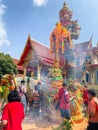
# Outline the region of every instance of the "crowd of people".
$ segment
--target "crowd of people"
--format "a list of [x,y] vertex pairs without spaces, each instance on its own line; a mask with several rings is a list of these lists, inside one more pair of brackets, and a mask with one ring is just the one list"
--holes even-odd
[[[87,89],[89,88],[85,85],[86,86],[83,86],[82,94],[83,102],[84,106],[83,104],[83,110],[82,108],[84,115],[86,112],[86,114],[88,118],[88,123],[87,130],[98,130],[98,99],[96,95],[96,91],[93,89]],[[59,90],[58,95],[59,106],[60,112],[60,113],[63,121],[66,117],[67,120],[70,120],[71,118],[71,100],[75,99],[77,95],[75,96],[70,97],[70,93],[68,91],[68,85],[67,83],[63,83],[63,87]]]
[[[0,124],[0,129],[7,130],[22,130],[21,124],[28,111],[28,106],[33,112],[33,116],[34,118],[40,116],[40,111],[41,113],[45,111],[46,104],[45,95],[44,91],[41,90],[41,82],[38,82],[38,84],[34,86],[34,90],[32,92],[33,94],[31,102],[30,103],[27,94],[27,89],[25,85],[25,81],[23,80],[22,79],[21,83],[17,89],[18,90],[13,90],[9,93],[8,98],[8,102],[5,106],[3,110],[2,116]],[[96,91],[93,89],[87,89],[89,88],[85,85],[84,85],[82,90],[81,90],[83,101],[83,103],[81,103],[83,106],[82,112],[84,113],[84,116],[88,117],[88,123],[87,130],[98,130],[98,100],[96,95]],[[62,86],[61,90],[60,88],[55,98],[54,97],[54,101],[58,102],[55,107],[57,111],[58,108],[60,112],[60,116],[62,117],[61,123],[66,118],[67,120],[71,120],[72,113],[71,112],[71,106],[71,102],[77,98],[77,94],[76,96],[74,92],[76,91],[75,89],[77,88],[72,88],[74,89],[71,93],[74,93],[72,94],[71,95],[69,91],[69,87],[73,87],[71,86],[69,86],[67,82],[63,82]]]

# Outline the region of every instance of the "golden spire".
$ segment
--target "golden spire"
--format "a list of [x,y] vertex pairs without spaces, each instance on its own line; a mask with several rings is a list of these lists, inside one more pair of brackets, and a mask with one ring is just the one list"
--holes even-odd
[[66,0],[64,0],[63,8],[64,7],[68,7],[67,2],[66,4]]
[[72,13],[69,8],[66,2],[66,0],[63,5],[62,11],[63,10],[65,10],[69,12],[70,13]]

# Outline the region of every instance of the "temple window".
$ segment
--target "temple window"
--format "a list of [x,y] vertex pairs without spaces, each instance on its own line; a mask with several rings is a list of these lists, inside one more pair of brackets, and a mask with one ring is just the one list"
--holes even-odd
[[89,73],[86,73],[86,82],[89,83],[90,83],[90,77]]

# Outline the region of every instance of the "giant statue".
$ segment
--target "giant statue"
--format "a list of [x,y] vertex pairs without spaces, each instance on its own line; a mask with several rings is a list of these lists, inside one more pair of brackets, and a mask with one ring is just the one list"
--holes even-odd
[[52,83],[51,86],[51,90],[55,92],[57,92],[62,86],[62,82],[68,82],[69,84],[69,89],[70,97],[74,97],[72,96],[76,97],[72,99],[70,103],[71,105],[71,121],[74,123],[79,123],[83,121],[82,108],[83,102],[82,98],[81,94],[82,96],[81,90],[82,92],[81,85],[77,83],[75,79],[76,79],[76,74],[75,67],[76,69],[75,62],[75,53],[74,48],[73,39],[77,40],[79,37],[80,32],[80,28],[77,22],[77,19],[76,21],[72,21],[71,19],[72,17],[72,13],[67,6],[66,2],[65,4],[64,2],[63,8],[60,10],[59,15],[60,21],[61,22],[57,23],[50,36],[50,52],[55,54],[55,60],[54,67],[49,70],[49,75],[51,79]]
[[80,33],[80,29],[81,29],[78,23],[77,24],[78,21],[77,20],[73,21],[71,20],[72,18],[72,11],[70,11],[66,3],[67,2],[64,2],[63,7],[60,11],[59,13],[60,23],[61,23],[63,27],[65,27],[69,30],[71,34],[71,38],[77,40],[79,37]]
[[[63,7],[60,11],[59,13],[59,17],[61,25],[67,29],[70,33],[71,36],[71,40],[74,40],[72,39],[77,40],[79,37],[80,33],[80,29],[81,29],[79,25],[77,20],[71,20],[72,18],[72,10],[71,12],[66,3],[67,2],[64,2]],[[71,48],[69,47],[69,43],[68,39],[65,39],[64,41],[65,49],[66,47],[64,54],[64,63],[62,67],[63,75],[64,79],[66,76],[66,79],[74,79],[76,78],[75,65],[75,58],[74,45],[73,48]]]

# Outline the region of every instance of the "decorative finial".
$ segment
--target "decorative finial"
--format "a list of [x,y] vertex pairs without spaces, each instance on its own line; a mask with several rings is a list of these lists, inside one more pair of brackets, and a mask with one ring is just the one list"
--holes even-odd
[[65,2],[67,1],[64,1],[63,8],[62,7],[61,11],[64,10],[65,10],[66,13],[66,11],[70,14],[72,14],[72,10],[71,12],[70,10],[67,3]]
[[65,1],[63,5],[65,8],[66,3]]
[[93,34],[92,34],[89,41],[92,41],[93,37]]
[[92,34],[90,39],[94,38],[93,37],[93,34]]
[[64,7],[68,7],[67,2],[66,4],[66,0],[64,0],[63,8]]

